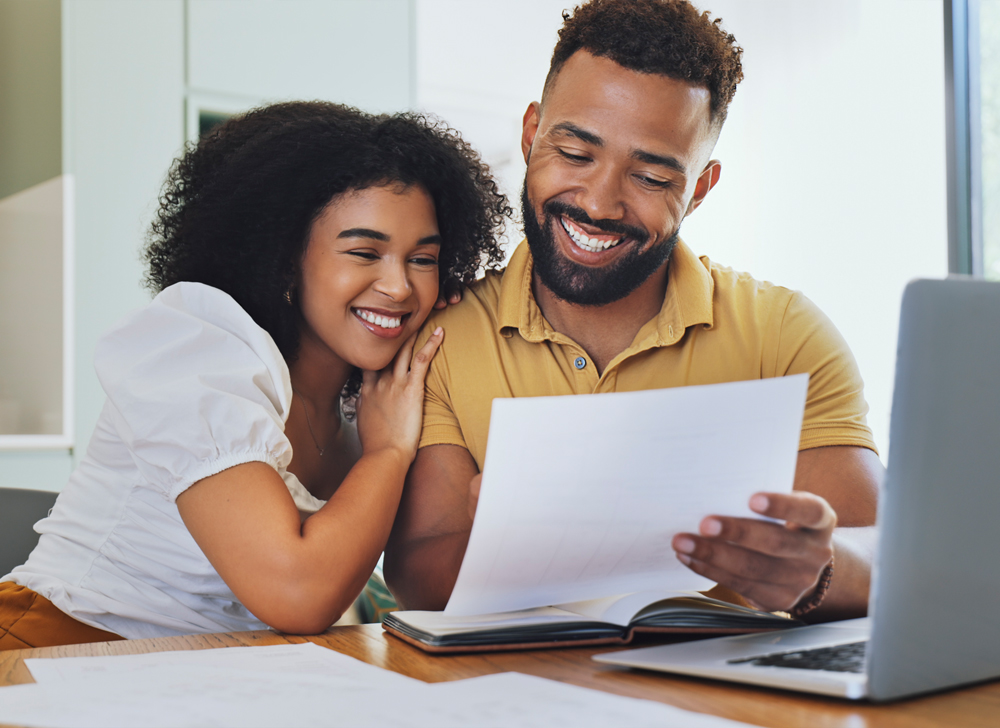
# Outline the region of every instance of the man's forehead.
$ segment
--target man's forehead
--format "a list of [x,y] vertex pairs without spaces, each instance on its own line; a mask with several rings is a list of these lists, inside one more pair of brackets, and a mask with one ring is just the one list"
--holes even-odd
[[602,134],[595,127],[605,129],[607,133],[622,133],[641,136],[651,141],[658,138],[673,145],[699,145],[706,138],[711,137],[710,94],[709,89],[659,74],[644,73],[628,69],[607,58],[593,56],[585,51],[579,51],[570,57],[546,89],[542,104],[542,123],[554,131],[564,130],[566,124],[572,124],[591,133]]

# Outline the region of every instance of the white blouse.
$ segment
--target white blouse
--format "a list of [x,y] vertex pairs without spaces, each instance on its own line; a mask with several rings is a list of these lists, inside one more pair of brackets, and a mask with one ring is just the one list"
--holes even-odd
[[131,638],[267,628],[235,598],[191,536],[174,505],[177,497],[195,482],[238,464],[257,461],[269,464],[281,475],[300,511],[308,515],[322,506],[287,469],[293,451],[284,431],[292,396],[288,367],[271,337],[225,292],[199,283],[178,283],[162,291],[149,305],[127,318],[98,342],[95,359],[96,370],[107,399],[85,456],[59,496],[51,515],[35,525],[41,540],[26,562],[0,581],[13,581],[45,596],[64,612],[84,623]]

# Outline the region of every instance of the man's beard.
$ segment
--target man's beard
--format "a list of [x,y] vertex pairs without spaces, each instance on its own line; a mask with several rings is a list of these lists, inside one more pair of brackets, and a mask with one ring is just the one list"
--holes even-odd
[[[629,295],[641,285],[669,258],[678,240],[679,227],[661,243],[645,251],[641,248],[649,239],[649,235],[640,229],[611,220],[593,221],[582,209],[557,201],[549,201],[543,207],[544,225],[540,225],[528,198],[525,181],[521,195],[522,213],[526,238],[534,260],[534,270],[543,285],[561,300],[574,304],[588,306],[601,306],[617,301]],[[632,246],[612,264],[605,267],[587,267],[560,256],[554,239],[552,227],[560,216],[614,234],[624,235],[633,241],[618,244]]]

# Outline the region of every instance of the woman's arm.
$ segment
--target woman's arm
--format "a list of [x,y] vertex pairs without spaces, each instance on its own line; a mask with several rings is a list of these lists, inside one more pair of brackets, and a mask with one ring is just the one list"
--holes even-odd
[[180,515],[199,546],[231,590],[250,612],[273,628],[290,633],[317,633],[327,628],[350,606],[370,575],[387,540],[399,501],[406,472],[415,454],[420,429],[424,380],[429,363],[444,337],[440,328],[411,360],[412,340],[402,348],[393,365],[380,373],[367,372],[358,405],[359,431],[364,453],[326,505],[303,522],[281,477],[267,464],[256,462],[239,465],[197,482],[177,498]]

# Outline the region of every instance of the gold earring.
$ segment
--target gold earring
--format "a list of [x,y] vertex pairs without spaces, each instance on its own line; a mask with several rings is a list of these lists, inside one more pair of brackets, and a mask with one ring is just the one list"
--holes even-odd
[[293,288],[289,287],[284,294],[284,298],[286,302],[289,306],[293,305],[292,294],[292,289]]

